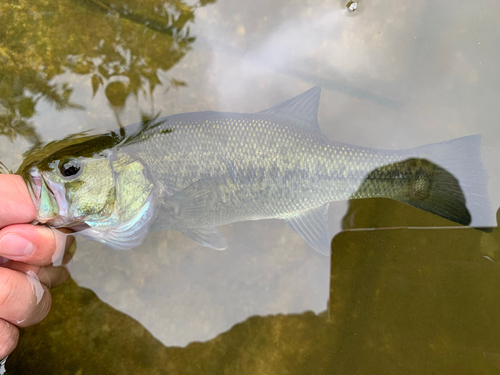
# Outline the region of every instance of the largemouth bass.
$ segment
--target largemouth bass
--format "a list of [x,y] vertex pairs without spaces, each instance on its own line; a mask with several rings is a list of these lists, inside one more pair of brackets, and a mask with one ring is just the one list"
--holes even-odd
[[215,227],[239,221],[274,218],[282,219],[314,249],[325,255],[330,253],[330,237],[328,233],[328,205],[333,201],[372,197],[387,197],[432,212],[463,225],[474,223],[484,226],[482,208],[486,206],[486,175],[480,160],[480,136],[471,136],[401,151],[380,150],[332,142],[321,133],[317,119],[321,88],[317,87],[262,112],[251,114],[208,112],[178,114],[130,126],[120,131],[97,136],[83,136],[49,144],[50,156],[41,156],[44,150],[31,153],[17,172],[24,176],[38,213],[35,223],[56,227],[72,227],[86,237],[106,244],[117,249],[128,249],[139,245],[149,229],[180,231],[201,245],[217,249],[225,249],[228,243]]

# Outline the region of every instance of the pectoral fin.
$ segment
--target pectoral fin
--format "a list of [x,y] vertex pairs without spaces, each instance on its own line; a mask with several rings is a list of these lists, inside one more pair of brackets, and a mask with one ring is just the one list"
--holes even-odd
[[184,230],[180,232],[184,233],[188,237],[202,246],[212,248],[216,250],[225,250],[228,246],[226,240],[220,232],[214,227],[210,228],[203,228]]
[[317,208],[305,211],[296,216],[284,219],[288,225],[298,234],[315,250],[324,255],[329,256],[330,254],[330,239],[328,227],[328,211],[329,203]]
[[160,209],[154,230],[179,230],[188,237],[202,246],[209,247],[218,250],[225,250],[228,246],[226,240],[218,230],[214,227],[196,228],[192,228],[200,217],[204,216],[212,210],[218,199],[222,185],[220,180],[216,179],[206,179],[197,181],[176,193],[160,205]]
[[209,180],[200,180],[175,193],[169,198],[160,203],[158,215],[153,230],[180,230],[192,227],[191,222],[204,215],[211,210],[212,210],[220,193],[221,185],[217,179]]

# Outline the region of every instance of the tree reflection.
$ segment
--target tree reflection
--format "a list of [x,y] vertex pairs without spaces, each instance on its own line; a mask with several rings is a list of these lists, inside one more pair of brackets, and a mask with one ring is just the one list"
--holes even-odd
[[137,99],[139,93],[150,97],[158,85],[164,85],[168,88],[182,86],[186,83],[161,74],[173,67],[189,50],[194,40],[189,31],[189,24],[194,21],[194,10],[216,0],[200,0],[193,5],[177,0],[170,1],[158,0],[128,0],[117,3],[95,0],[68,0],[55,2],[47,0],[20,0],[0,3],[0,107],[0,135],[5,135],[11,140],[21,137],[33,144],[38,144],[41,140],[31,120],[36,112],[36,105],[42,100],[49,102],[58,110],[84,108],[70,100],[74,89],[65,81],[63,74],[70,73],[88,76],[94,95],[103,88],[110,105],[115,109],[120,109],[131,94]]

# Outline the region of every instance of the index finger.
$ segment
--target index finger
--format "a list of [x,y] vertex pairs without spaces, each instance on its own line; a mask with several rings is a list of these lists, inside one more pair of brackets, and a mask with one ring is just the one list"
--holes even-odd
[[11,224],[26,223],[33,221],[36,217],[36,209],[33,203],[27,188],[21,176],[10,174],[0,174],[0,228],[4,227]]

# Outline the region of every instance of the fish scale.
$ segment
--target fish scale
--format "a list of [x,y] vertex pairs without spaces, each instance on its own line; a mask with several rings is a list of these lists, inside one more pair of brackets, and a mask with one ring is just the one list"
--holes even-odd
[[[228,210],[222,216],[219,206],[222,202],[215,202],[213,209],[205,212],[215,225],[222,225],[236,221],[277,217],[284,218],[295,215],[305,210],[317,207],[331,201],[346,200],[354,193],[368,172],[380,165],[399,161],[402,157],[392,152],[364,149],[354,150],[347,145],[329,141],[320,133],[274,121],[265,115],[204,112],[182,115],[181,121],[172,116],[154,132],[167,129],[172,130],[162,138],[158,137],[149,142],[139,142],[127,151],[138,154],[149,165],[156,165],[155,155],[164,152],[164,144],[170,145],[162,162],[156,169],[157,177],[168,191],[177,192],[200,180],[219,180],[223,194],[232,196],[224,202]],[[201,225],[193,222],[194,227]],[[200,221],[207,220],[199,216]]]

